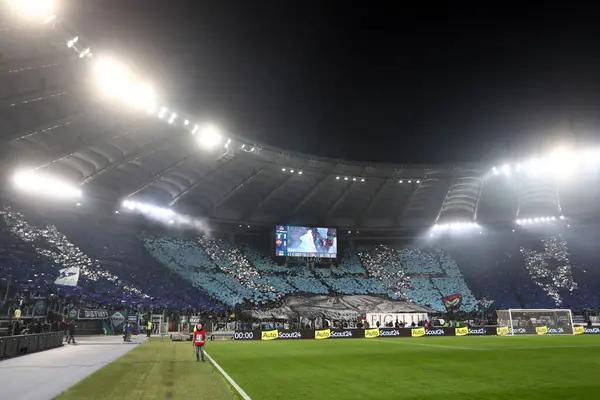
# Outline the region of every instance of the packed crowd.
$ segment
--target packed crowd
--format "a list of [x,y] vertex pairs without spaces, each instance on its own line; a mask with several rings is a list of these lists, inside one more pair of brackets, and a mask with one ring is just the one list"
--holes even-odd
[[[21,291],[60,295],[78,302],[131,307],[149,306],[176,309],[233,310],[274,305],[289,295],[374,295],[412,302],[441,311],[445,309],[442,297],[458,293],[462,295],[461,311],[471,312],[490,307],[528,307],[549,308],[559,306],[582,307],[584,301],[595,300],[593,280],[587,279],[578,287],[580,271],[573,269],[565,238],[559,235],[541,239],[541,247],[519,246],[516,252],[494,254],[501,262],[490,260],[490,251],[470,247],[468,254],[453,249],[407,249],[385,245],[346,247],[337,265],[310,268],[303,264],[278,265],[268,253],[248,244],[232,244],[216,237],[157,235],[139,231],[129,226],[75,224],[58,220],[47,226],[46,221],[5,208],[0,211],[0,277],[11,281]],[[76,268],[80,271],[77,285],[72,287],[58,286],[54,283],[63,268]]]

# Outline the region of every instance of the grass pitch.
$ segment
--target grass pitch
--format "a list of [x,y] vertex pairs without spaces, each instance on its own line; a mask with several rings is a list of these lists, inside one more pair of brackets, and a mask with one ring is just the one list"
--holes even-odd
[[[552,336],[352,339],[327,340],[211,342],[206,345],[209,354],[253,400],[285,399],[289,400],[398,398],[416,400],[448,398],[497,400],[516,399],[564,400],[584,396],[595,396],[600,389],[597,373],[600,369],[600,336]],[[116,397],[122,399],[208,399],[221,400],[238,398],[234,391],[210,364],[195,363],[190,343],[162,342],[153,341],[137,348],[58,397],[62,400]]]

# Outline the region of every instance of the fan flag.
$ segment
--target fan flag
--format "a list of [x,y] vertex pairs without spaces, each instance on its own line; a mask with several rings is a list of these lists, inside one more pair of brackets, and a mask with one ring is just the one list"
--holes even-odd
[[53,282],[57,285],[68,286],[74,287],[77,286],[80,273],[80,267],[70,267],[68,268],[64,268],[60,270],[60,274],[58,278]]

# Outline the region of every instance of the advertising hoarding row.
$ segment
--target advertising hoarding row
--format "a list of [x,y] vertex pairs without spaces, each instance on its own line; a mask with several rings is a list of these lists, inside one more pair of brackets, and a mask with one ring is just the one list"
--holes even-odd
[[460,327],[456,328],[444,327],[389,328],[353,329],[290,330],[268,330],[234,331],[233,340],[288,340],[311,339],[322,340],[326,339],[383,338],[403,337],[408,338],[454,336],[495,336],[518,335],[542,335],[565,334],[569,335],[590,334],[600,334],[600,328],[576,326],[574,330],[570,327],[549,327],[545,326],[518,328],[512,329],[505,326],[485,327]]

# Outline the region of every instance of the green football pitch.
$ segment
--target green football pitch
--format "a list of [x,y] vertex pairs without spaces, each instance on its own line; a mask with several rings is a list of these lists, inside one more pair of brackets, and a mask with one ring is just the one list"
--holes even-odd
[[[583,396],[596,396],[600,389],[600,336],[575,336],[464,337],[438,338],[306,340],[288,341],[228,341],[207,343],[206,350],[210,356],[252,400],[299,399],[439,399],[443,398],[499,400],[514,399],[572,399]],[[191,342],[163,342],[154,340],[138,347],[59,396],[60,400],[81,399],[211,399],[218,400],[242,398],[236,391],[210,363],[196,363]]]

